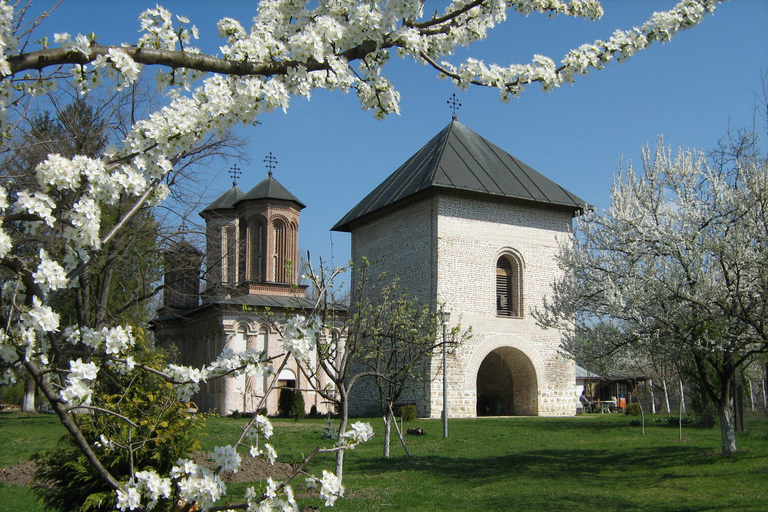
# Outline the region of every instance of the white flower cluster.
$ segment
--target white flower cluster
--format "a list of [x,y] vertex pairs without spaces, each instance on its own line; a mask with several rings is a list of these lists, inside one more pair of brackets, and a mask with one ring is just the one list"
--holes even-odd
[[271,478],[267,478],[266,484],[266,488],[263,495],[259,495],[252,486],[248,489],[245,496],[248,504],[248,512],[298,512],[298,508],[292,488],[288,484],[280,488],[280,484]]
[[142,508],[141,501],[142,495],[150,500],[144,508],[146,510],[152,510],[161,498],[169,499],[172,494],[170,478],[162,478],[153,470],[135,472],[135,480],[126,485],[124,489],[119,489],[117,492],[118,499],[117,508],[122,511]]
[[226,485],[219,475],[212,472],[208,469],[193,462],[187,459],[180,459],[171,471],[171,477],[178,480],[179,498],[185,502],[190,503],[197,503],[200,509],[204,511],[211,507],[216,501],[226,494]]
[[368,423],[361,422],[357,421],[351,425],[351,429],[341,435],[342,443],[352,448],[361,443],[366,442],[374,436],[374,432],[372,426]]
[[63,401],[70,405],[86,405],[90,403],[92,392],[90,385],[96,378],[99,370],[98,366],[94,362],[84,363],[80,358],[75,361],[70,361],[70,370],[67,379],[67,386],[60,392],[60,396]]
[[272,465],[277,457],[277,453],[274,447],[270,443],[265,443],[263,450],[259,448],[259,436],[263,435],[265,439],[269,439],[273,433],[273,428],[271,423],[268,418],[262,415],[257,415],[253,422],[245,433],[245,437],[251,442],[251,446],[249,452],[252,457],[264,456]]
[[341,483],[341,481],[335,474],[323,469],[322,479],[318,479],[317,477],[311,476],[306,479],[307,488],[315,488],[320,484],[320,497],[325,500],[325,506],[334,506],[336,500],[343,496],[345,489]]
[[224,470],[228,470],[236,473],[241,462],[241,457],[231,445],[227,445],[225,446],[216,446],[211,454],[211,459]]
[[284,350],[292,354],[296,359],[304,361],[309,360],[316,347],[317,341],[318,330],[314,319],[308,319],[301,315],[297,315],[287,321],[283,329],[283,337],[282,341]]
[[133,335],[131,326],[118,326],[111,328],[103,328],[99,330],[95,330],[88,327],[74,328],[68,328],[64,331],[68,342],[74,345],[81,343],[92,349],[97,350],[103,349],[106,354],[116,356],[122,355],[135,344],[135,340]]

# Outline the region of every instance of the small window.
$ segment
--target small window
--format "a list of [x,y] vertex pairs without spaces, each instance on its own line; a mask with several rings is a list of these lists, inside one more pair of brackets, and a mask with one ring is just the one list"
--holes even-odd
[[504,255],[497,260],[496,271],[496,307],[498,316],[518,317],[522,317],[522,297],[521,266],[518,259],[509,255]]

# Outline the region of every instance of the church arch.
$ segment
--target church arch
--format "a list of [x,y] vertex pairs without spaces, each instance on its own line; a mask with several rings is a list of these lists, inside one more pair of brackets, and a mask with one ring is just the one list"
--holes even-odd
[[523,318],[523,274],[524,262],[521,256],[517,251],[507,248],[497,255],[496,264],[496,312],[497,316]]
[[484,358],[477,372],[476,383],[477,396],[476,411],[478,416],[532,416],[537,414],[537,382],[535,370],[530,360],[520,350],[510,347],[501,347],[493,351]]
[[538,384],[543,371],[544,364],[534,347],[521,337],[498,334],[492,336],[481,343],[467,364],[467,381],[475,384],[476,412],[477,416],[500,415],[537,416],[539,411],[538,400]]

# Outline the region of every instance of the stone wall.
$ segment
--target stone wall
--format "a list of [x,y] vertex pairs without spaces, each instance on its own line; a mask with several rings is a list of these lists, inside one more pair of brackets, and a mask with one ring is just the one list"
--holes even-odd
[[[574,414],[575,376],[573,362],[559,355],[560,332],[538,328],[530,313],[531,309],[540,306],[560,273],[555,260],[559,240],[568,240],[571,235],[571,213],[453,196],[432,196],[353,230],[352,238],[353,260],[368,257],[372,276],[383,271],[397,276],[410,293],[434,305],[445,304],[451,313],[451,326],[472,327],[473,338],[447,355],[449,417],[474,417],[478,412],[478,372],[483,361],[492,353],[508,366],[516,396],[505,407],[513,413],[552,416]],[[504,254],[513,255],[522,265],[522,317],[499,317],[496,311],[496,261]],[[412,395],[422,416],[440,418],[442,410],[442,354],[435,353],[424,382],[415,384]],[[362,412],[365,395],[371,396],[366,386],[361,386],[355,398]]]

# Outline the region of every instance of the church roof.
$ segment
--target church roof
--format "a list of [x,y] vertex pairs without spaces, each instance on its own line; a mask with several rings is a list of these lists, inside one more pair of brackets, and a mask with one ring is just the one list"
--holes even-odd
[[428,191],[435,191],[472,193],[526,203],[540,207],[571,211],[575,214],[586,206],[586,202],[458,122],[454,120],[343,217],[331,230],[351,232],[351,224],[364,217],[372,219],[385,208],[400,202],[415,198]]
[[[262,294],[245,294],[229,298],[208,300],[197,306],[191,308],[175,310],[151,321],[154,326],[170,321],[185,318],[192,318],[209,309],[215,309],[243,311],[243,305],[260,310],[267,308],[274,311],[279,310],[287,310],[299,315],[302,310],[312,311],[318,302],[314,299],[293,296]],[[328,306],[330,309],[339,312],[347,312],[347,307],[340,303]]]
[[244,194],[234,183],[232,187],[228,190],[217,199],[200,212],[201,215],[206,212],[217,210],[233,208],[235,203],[239,201],[243,196]]
[[248,192],[240,198],[238,202],[241,201],[259,199],[273,199],[294,202],[301,209],[305,208],[305,205],[292,194],[272,176],[271,170],[268,176]]

